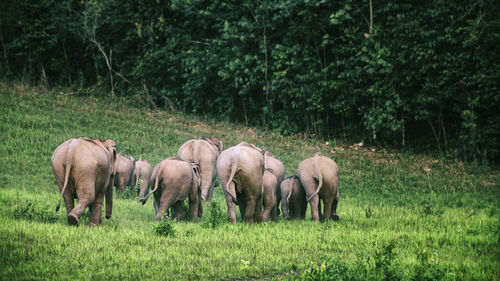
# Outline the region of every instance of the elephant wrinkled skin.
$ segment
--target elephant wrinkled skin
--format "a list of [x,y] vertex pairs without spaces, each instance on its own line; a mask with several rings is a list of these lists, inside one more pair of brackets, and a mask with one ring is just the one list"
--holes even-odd
[[[106,218],[109,219],[112,213],[112,203],[113,185],[116,156],[116,144],[111,140],[94,140],[87,138],[69,139],[56,148],[52,156],[51,161],[53,170],[59,189],[61,193],[56,211],[58,211],[60,205],[61,197],[64,198],[67,212],[67,218],[70,225],[79,225],[79,219],[88,205],[91,212],[88,224],[97,226],[101,221],[102,205],[106,196]],[[74,201],[75,197],[78,201],[76,206],[74,206]]]
[[230,223],[236,224],[235,205],[239,205],[241,216],[245,222],[262,221],[263,182],[264,166],[264,153],[265,151],[251,144],[243,142],[223,151],[218,158],[217,163],[217,172],[221,182],[228,208],[228,218]]
[[[339,182],[338,173],[338,166],[334,161],[320,153],[316,153],[313,157],[303,160],[298,167],[298,174],[307,196],[307,200],[309,201],[311,208],[312,220],[317,221],[320,219],[327,221],[330,219],[337,220],[340,219],[336,212],[339,199],[339,195],[338,186]],[[324,208],[323,217],[320,206],[320,200],[323,201]]]

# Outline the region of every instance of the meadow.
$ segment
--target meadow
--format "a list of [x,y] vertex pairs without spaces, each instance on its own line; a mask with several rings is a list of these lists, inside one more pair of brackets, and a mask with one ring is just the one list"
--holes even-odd
[[[65,89],[49,90],[29,87],[19,83],[0,84],[0,280],[232,280],[251,279],[258,280],[291,279],[314,280],[500,280],[500,173],[498,169],[473,165],[449,158],[372,147],[335,140],[322,140],[310,135],[284,136],[275,132],[210,118],[204,118],[156,108],[147,101],[136,99],[112,98],[99,93],[83,94]],[[176,155],[178,147],[188,140],[202,135],[219,136],[225,149],[242,141],[251,142],[271,152],[285,164],[287,176],[295,174],[300,161],[319,151],[336,161],[340,169],[340,198],[338,212],[339,222],[317,223],[311,222],[309,207],[306,220],[245,224],[239,217],[236,226],[227,223],[225,198],[219,185],[214,194],[214,205],[204,201],[205,216],[197,223],[182,221],[170,222],[176,232],[172,237],[155,234],[154,208],[151,199],[143,206],[132,193],[115,195],[113,217],[97,227],[87,227],[85,213],[78,228],[67,225],[65,210],[55,211],[59,193],[51,167],[50,158],[55,148],[70,137],[113,138],[121,153],[148,160],[153,166],[166,157]],[[224,213],[224,223],[212,228],[208,223],[214,216],[211,207]]]

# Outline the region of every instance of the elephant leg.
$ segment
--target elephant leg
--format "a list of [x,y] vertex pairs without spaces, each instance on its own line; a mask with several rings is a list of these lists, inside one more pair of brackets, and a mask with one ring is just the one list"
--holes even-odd
[[319,206],[319,200],[318,196],[314,196],[309,202],[311,207],[311,212],[312,220],[315,221],[319,221],[319,210],[318,212]]
[[154,199],[153,203],[156,215],[157,213],[158,215],[159,210],[160,200],[160,196],[155,193],[153,193]]
[[65,194],[63,194],[63,198],[65,203],[67,213],[67,217],[73,209],[74,207],[74,197],[68,189],[67,191],[66,189]]
[[318,203],[318,208],[319,220],[322,221],[324,220],[324,216],[322,215],[324,215],[322,211],[323,210],[322,205],[322,203],[323,199],[321,198],[319,198]]
[[332,203],[332,208],[331,219],[333,219],[335,221],[339,220],[339,217],[336,211],[337,209],[339,199],[339,195],[338,190],[336,194],[336,195]]
[[273,221],[277,221],[278,219],[278,214],[279,216],[278,209],[278,205],[275,203],[272,208],[271,213],[271,217]]
[[174,197],[175,196],[168,194],[169,193],[164,191],[161,196],[160,202],[158,206],[158,212],[156,218],[155,217],[156,221],[162,220],[161,219],[162,217],[167,214],[168,210],[172,204],[174,200],[173,201]]
[[198,217],[199,213],[198,209],[200,201],[197,192],[191,192],[189,196],[189,212],[191,221],[196,222],[197,222]]
[[185,215],[186,215],[184,210],[183,207],[183,201],[178,201],[174,203],[173,208],[175,211],[175,219],[180,220],[184,219]]
[[198,197],[197,201],[198,203],[197,212],[198,212],[197,216],[201,218],[202,216],[203,218],[203,206],[202,201],[204,200],[201,200],[201,189],[198,189],[198,193],[197,191]]
[[[275,213],[276,211],[272,202],[269,202],[270,201],[274,201],[271,199],[271,200],[267,200],[265,201],[269,201],[268,202],[263,202],[265,203],[263,212],[262,213],[262,221],[267,221],[271,215],[274,210],[274,215],[272,216],[275,216]],[[258,210],[257,206],[256,208],[256,212]]]
[[254,216],[254,222],[262,222],[263,220],[263,196],[260,196],[256,201],[253,213],[254,213],[253,218]]
[[77,205],[71,211],[68,215],[68,224],[73,225],[79,226],[79,219],[85,210],[87,206],[95,201],[95,185],[92,181],[92,183],[81,182],[76,189],[78,201]]
[[[225,191],[224,193],[228,210],[228,220],[231,224],[235,224],[236,223],[235,204],[230,194],[228,194],[230,193]],[[232,182],[228,185],[233,185],[229,188],[233,188],[234,191],[235,189],[234,182]],[[226,186],[227,183],[223,180],[222,181],[222,185],[225,186]],[[241,207],[240,205],[240,209],[241,211]]]
[[[257,209],[257,203],[258,199],[254,197],[250,196],[249,195],[246,204],[246,206],[244,216],[244,221],[247,222],[253,222],[255,218],[255,214],[258,210]],[[262,212],[262,204],[261,202],[260,207],[261,211],[259,212]],[[262,217],[259,218],[262,219]]]
[[238,204],[240,212],[241,219],[243,219],[245,218],[245,214],[247,206],[247,200],[245,194],[237,194]]
[[100,193],[102,194],[98,194],[96,200],[91,206],[93,205],[93,208],[91,208],[91,218],[89,221],[88,225],[91,226],[98,226],[102,221],[102,207],[104,200],[104,193]]
[[329,198],[325,199],[324,200],[324,221],[327,222],[331,217],[332,211],[332,207],[333,199]]
[[214,186],[212,186],[214,185],[210,186],[210,188],[209,188],[206,200],[209,201],[211,201],[213,196]]

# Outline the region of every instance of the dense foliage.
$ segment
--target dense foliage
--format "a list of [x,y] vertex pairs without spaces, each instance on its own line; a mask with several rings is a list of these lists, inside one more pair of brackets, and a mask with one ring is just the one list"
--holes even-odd
[[159,106],[274,128],[283,133],[305,132],[328,138],[332,137],[386,144],[428,148],[470,160],[496,160],[500,155],[500,115],[496,113],[500,98],[500,20],[500,5],[494,0],[443,1],[373,1],[373,29],[369,29],[369,2],[348,0],[230,1],[223,0],[89,1],[63,0],[21,1],[7,0],[0,3],[1,72],[3,77],[51,86],[65,85],[84,90],[96,85],[105,88],[116,95],[137,95],[150,98]]

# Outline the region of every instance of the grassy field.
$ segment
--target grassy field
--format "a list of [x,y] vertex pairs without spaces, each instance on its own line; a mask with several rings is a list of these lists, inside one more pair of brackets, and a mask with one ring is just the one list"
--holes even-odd
[[[322,141],[303,135],[284,137],[277,133],[211,119],[206,119],[153,109],[141,102],[100,96],[85,97],[68,91],[46,91],[17,84],[0,84],[0,280],[75,280],[80,279],[91,280],[184,280],[285,279],[326,280],[321,278],[352,280],[500,280],[500,189],[499,170],[471,166],[458,161],[340,143],[334,140]],[[259,224],[223,224],[215,228],[207,227],[211,205],[205,201],[205,215],[198,224],[182,221],[173,223],[176,235],[167,237],[156,235],[152,200],[143,206],[133,196],[115,195],[113,217],[94,228],[83,226],[77,228],[66,225],[65,210],[54,212],[58,197],[58,189],[51,169],[50,158],[55,148],[69,138],[85,136],[92,138],[111,138],[117,143],[119,151],[137,158],[142,157],[154,165],[166,157],[175,155],[179,146],[187,140],[202,135],[219,136],[226,148],[243,141],[251,142],[270,151],[285,164],[287,176],[294,174],[300,161],[319,151],[335,160],[340,168],[340,199],[338,211],[340,222],[311,223],[309,209],[307,220],[270,222]],[[219,186],[213,196],[224,215],[227,208]],[[84,214],[81,223],[85,224],[87,219]]]

